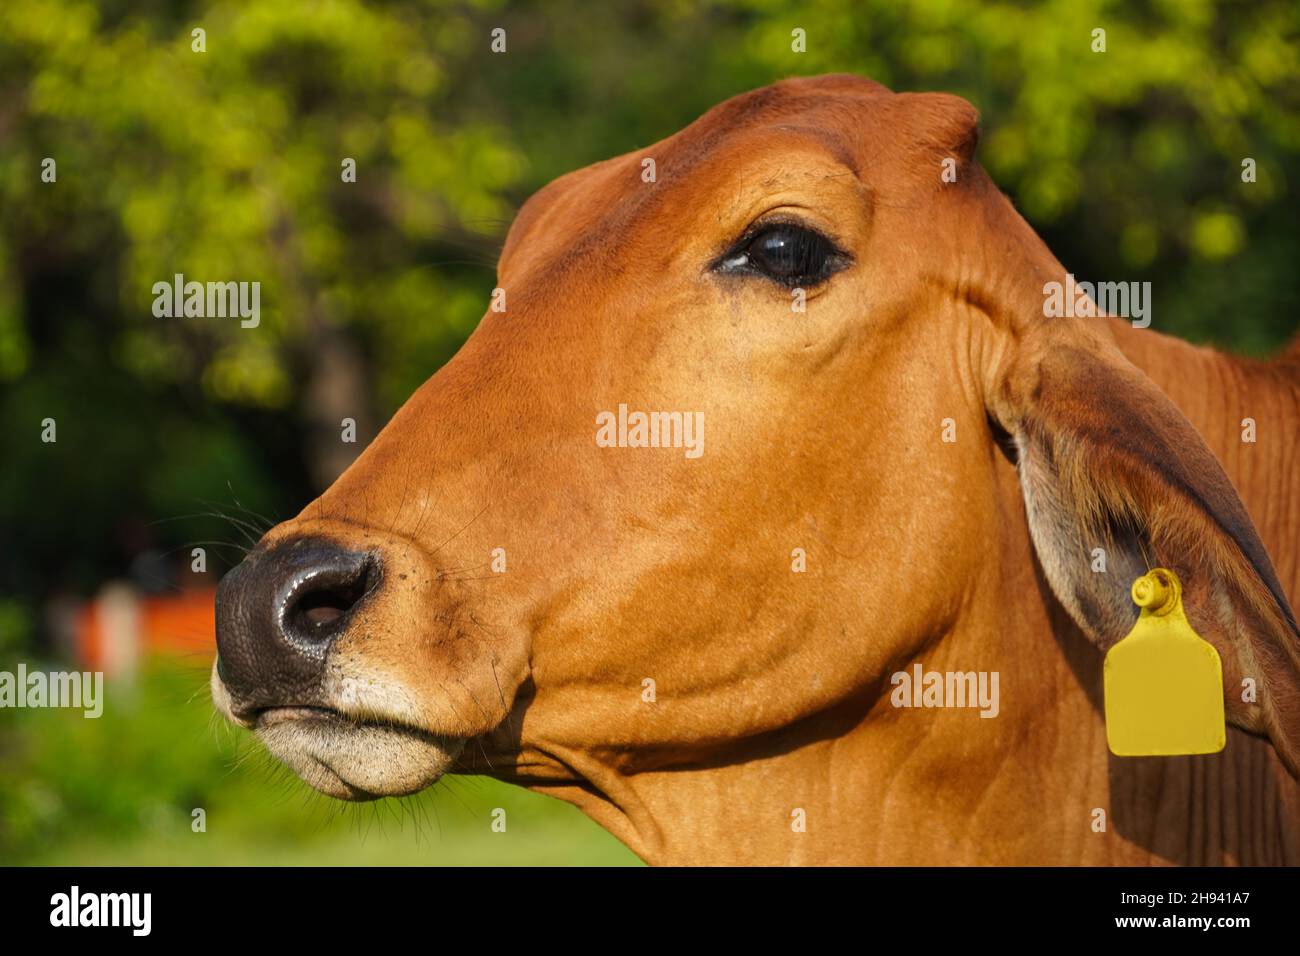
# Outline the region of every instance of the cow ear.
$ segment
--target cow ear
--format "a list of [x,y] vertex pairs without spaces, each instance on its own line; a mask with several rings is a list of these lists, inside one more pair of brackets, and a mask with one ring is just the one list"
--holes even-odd
[[1198,633],[1215,645],[1223,661],[1226,713],[1231,724],[1268,736],[1292,773],[1300,778],[1300,631],[1269,557],[1241,499],[1209,447],[1173,403],[1102,334],[1040,335],[1041,341],[1026,344],[999,379],[989,402],[990,417],[1007,432],[1013,442],[1031,536],[1047,581],[1073,620],[1103,650],[1127,634],[1138,614],[1128,591],[1134,579],[1156,565],[1171,568],[1183,582],[1187,616]]
[[[960,97],[945,93],[901,93],[895,95],[888,105],[896,111],[909,134],[908,140],[916,144],[925,155],[927,176],[933,165],[952,159],[960,170],[972,161],[979,139],[979,112],[971,103]],[[965,178],[959,176],[952,181],[959,182]]]

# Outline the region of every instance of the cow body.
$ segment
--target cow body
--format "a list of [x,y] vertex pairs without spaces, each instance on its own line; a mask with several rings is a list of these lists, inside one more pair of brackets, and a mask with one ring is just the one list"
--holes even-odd
[[[669,140],[561,178],[530,200],[513,225],[499,264],[509,310],[488,315],[460,352],[410,399],[354,465],[300,516],[275,528],[221,587],[216,704],[321,791],[352,800],[417,791],[447,772],[488,773],[575,803],[649,861],[671,863],[1268,863],[1300,858],[1300,639],[1286,594],[1296,592],[1294,496],[1285,478],[1297,423],[1294,366],[1240,362],[1107,319],[1044,317],[1044,287],[1066,272],[974,162],[975,110],[943,94],[898,94],[851,76],[787,81],[726,102]],[[1136,617],[1127,586],[1152,563],[1174,568],[1185,583],[1189,619],[1223,656],[1230,740],[1222,755],[1121,760],[1107,753],[1100,697],[1102,655]],[[905,709],[890,700],[896,672],[998,673],[997,716],[966,708]],[[598,424],[625,406],[701,422],[702,453],[597,441]],[[1240,419],[1259,421],[1260,442],[1241,446]],[[1259,685],[1258,702],[1238,699],[1243,680]],[[644,157],[657,160],[657,182],[641,179]],[[1109,555],[1105,574],[1089,564],[1097,547]]]

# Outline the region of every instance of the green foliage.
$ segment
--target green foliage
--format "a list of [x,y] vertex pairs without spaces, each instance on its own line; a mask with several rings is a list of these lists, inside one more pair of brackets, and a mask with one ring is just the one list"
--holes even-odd
[[[1261,355],[1292,334],[1300,308],[1300,252],[1289,185],[1300,180],[1300,9],[1292,0],[986,3],[976,0],[850,0],[592,3],[582,0],[513,5],[432,0],[8,0],[0,5],[0,652],[31,650],[44,600],[57,593],[90,594],[145,546],[178,550],[200,540],[240,541],[236,528],[201,512],[247,509],[271,519],[296,513],[323,483],[310,437],[329,424],[310,398],[335,376],[340,348],[365,372],[343,400],[360,421],[380,422],[457,349],[487,307],[496,252],[518,204],[556,175],[666,137],[724,98],[789,75],[857,71],[898,89],[942,89],[969,97],[983,112],[982,162],[1079,278],[1153,282],[1155,329]],[[152,717],[64,725],[45,714],[0,737],[0,748],[19,749],[24,772],[0,782],[0,849],[21,859],[69,859],[59,842],[73,818],[138,835],[143,815],[173,833],[188,802],[228,799],[294,833],[298,814],[263,807],[258,786],[222,782],[209,737],[184,737],[161,704]],[[193,279],[260,281],[262,322],[255,331],[228,320],[155,318],[152,285],[179,273]],[[507,29],[508,53],[489,51],[490,29]],[[38,441],[44,418],[58,420],[58,444]],[[45,157],[57,160],[57,183],[40,181]],[[356,183],[341,181],[343,159],[356,159]],[[793,29],[806,30],[806,53],[791,51]],[[1243,159],[1256,161],[1257,181],[1241,182]],[[192,51],[193,29],[206,30],[206,53]],[[1097,28],[1106,30],[1106,52],[1092,50]]]
[[[1122,4],[1063,0],[1011,5],[962,0],[858,3],[816,0],[793,7],[772,2],[501,5],[407,0],[251,0],[237,3],[14,0],[0,11],[0,381],[8,383],[0,416],[18,474],[5,477],[3,516],[22,540],[43,528],[84,558],[82,572],[66,575],[49,554],[0,586],[79,587],[116,560],[111,531],[88,511],[175,518],[178,497],[146,472],[185,473],[174,464],[196,446],[222,450],[230,467],[195,485],[197,498],[260,503],[254,510],[292,514],[313,491],[307,395],[326,364],[321,347],[337,329],[370,370],[356,401],[380,421],[459,346],[485,309],[496,249],[519,202],[557,174],[667,136],[724,97],[787,75],[852,70],[901,89],[945,89],[970,97],[984,112],[983,161],[1076,275],[1153,281],[1157,328],[1258,353],[1278,347],[1292,329],[1299,299],[1289,185],[1300,171],[1300,15],[1292,2]],[[256,333],[213,319],[157,319],[151,314],[152,284],[175,275],[262,282],[262,322]],[[89,499],[56,454],[24,452],[44,416],[57,415],[79,461],[89,444],[107,459]],[[161,447],[140,434],[171,418],[170,434],[218,432]],[[492,27],[507,28],[508,53],[489,51]],[[58,160],[58,183],[39,181],[42,158]],[[356,159],[357,182],[341,182],[342,159]],[[1240,181],[1243,158],[1257,161],[1257,182]],[[807,52],[791,51],[792,29],[806,31]],[[193,52],[193,29],[206,30],[206,52]],[[1093,52],[1095,29],[1106,30],[1106,52]]]

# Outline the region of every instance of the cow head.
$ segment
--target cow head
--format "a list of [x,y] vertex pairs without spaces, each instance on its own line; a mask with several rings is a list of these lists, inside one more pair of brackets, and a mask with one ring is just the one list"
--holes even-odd
[[[1198,630],[1219,645],[1231,676],[1259,675],[1269,705],[1229,717],[1272,738],[1294,769],[1298,721],[1295,625],[1266,554],[1227,477],[1189,423],[1117,349],[1105,320],[1044,319],[1042,286],[1065,272],[973,162],[977,114],[964,100],[941,94],[896,94],[861,78],[836,76],[785,82],[727,101],[669,140],[559,178],[523,206],[498,264],[505,308],[489,311],[460,352],[411,397],[349,470],[295,518],[274,528],[220,586],[214,696],[219,707],[316,788],[345,799],[412,792],[461,767],[518,779],[561,781],[727,757],[730,747],[879,694],[887,672],[1007,596],[997,585],[1012,510],[998,472],[1017,460],[1031,535],[1049,586],[1083,631],[1101,647],[1123,636],[1134,615],[1126,589],[1148,560],[1180,569]],[[1110,575],[1089,573],[1096,546],[1113,552]],[[636,413],[660,414],[642,434]]]

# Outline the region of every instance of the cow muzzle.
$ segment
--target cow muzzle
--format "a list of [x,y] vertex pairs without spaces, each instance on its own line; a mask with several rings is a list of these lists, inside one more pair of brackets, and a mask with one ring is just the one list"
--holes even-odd
[[231,721],[254,731],[270,751],[314,788],[335,797],[357,800],[410,793],[428,786],[450,768],[465,742],[432,726],[421,704],[422,690],[407,677],[420,663],[392,650],[417,645],[411,633],[393,633],[428,617],[437,575],[414,544],[373,532],[352,543],[333,533],[274,533],[223,579],[216,600],[218,654],[210,681],[216,707]]

